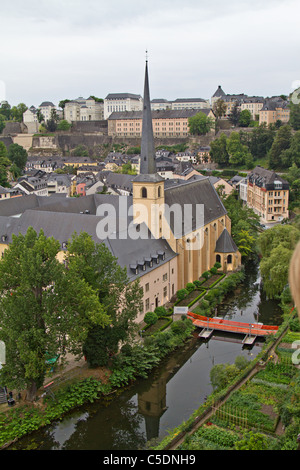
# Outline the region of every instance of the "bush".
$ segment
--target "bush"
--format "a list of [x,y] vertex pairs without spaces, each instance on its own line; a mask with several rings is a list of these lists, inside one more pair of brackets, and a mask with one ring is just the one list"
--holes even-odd
[[207,280],[208,279],[210,275],[209,271],[206,271],[202,273],[202,277]]
[[186,289],[189,293],[193,291],[195,288],[195,287],[194,283],[187,283],[186,288]]
[[144,322],[148,325],[153,325],[157,322],[158,318],[157,314],[154,312],[147,312],[144,317]]
[[221,263],[217,262],[214,264],[214,267],[218,269],[222,267]]
[[197,287],[195,288],[199,288],[200,287],[202,283],[198,280],[195,280],[193,284]]
[[168,313],[165,307],[161,306],[160,307],[156,307],[154,311],[157,316],[160,317],[167,316],[168,314]]
[[177,291],[177,298],[178,300],[182,300],[187,296],[188,292],[186,289],[181,289]]
[[215,274],[216,274],[218,270],[217,267],[213,266],[215,267],[213,267],[210,269],[210,273]]

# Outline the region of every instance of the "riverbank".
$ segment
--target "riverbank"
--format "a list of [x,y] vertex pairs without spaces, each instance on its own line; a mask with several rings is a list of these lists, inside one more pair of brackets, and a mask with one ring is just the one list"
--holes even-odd
[[[251,363],[231,385],[217,393],[210,395],[207,400],[190,418],[190,419],[171,431],[169,435],[154,449],[157,450],[165,450],[192,449],[187,446],[184,447],[184,442],[188,443],[194,435],[196,435],[198,430],[206,429],[206,427],[212,425],[211,421],[226,404],[232,395],[250,382],[260,371],[264,371],[270,363],[279,364],[280,360],[275,350],[279,347],[288,332],[291,319],[295,317],[292,308],[290,313],[281,326],[280,330],[274,337],[269,339],[262,351]],[[232,423],[235,423],[238,433],[242,436],[245,430],[249,431],[249,427],[245,427],[245,423],[244,418],[239,420],[238,416],[232,416],[232,421],[229,420],[231,433],[233,428]],[[278,414],[273,435],[280,437],[284,434],[284,427],[281,421],[281,415]],[[295,375],[300,368],[299,365],[292,366],[291,357],[289,366],[295,369]],[[294,441],[295,451],[297,447],[297,434],[295,431]],[[221,425],[221,431],[218,428],[217,432],[222,432],[226,429],[226,425]],[[203,441],[199,448],[203,450]],[[266,439],[272,433],[268,432]],[[251,430],[255,429],[255,425],[252,426]],[[198,447],[192,447],[194,451]],[[245,416],[243,411],[241,416]],[[244,429],[240,426],[244,424]],[[215,448],[219,448],[217,444]],[[210,442],[209,446],[213,445]]]

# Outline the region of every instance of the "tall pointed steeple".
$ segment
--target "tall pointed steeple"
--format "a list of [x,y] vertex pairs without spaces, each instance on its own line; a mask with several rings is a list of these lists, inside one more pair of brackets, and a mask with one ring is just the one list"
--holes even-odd
[[148,58],[146,58],[145,76],[144,89],[143,112],[142,133],[141,145],[140,174],[156,174],[155,151],[154,138],[153,134],[152,117],[151,108],[149,87],[148,68]]

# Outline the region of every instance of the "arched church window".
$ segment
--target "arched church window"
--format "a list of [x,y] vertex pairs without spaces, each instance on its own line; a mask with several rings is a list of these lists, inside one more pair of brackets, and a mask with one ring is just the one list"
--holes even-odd
[[141,190],[141,197],[143,198],[147,198],[147,190],[144,186]]
[[158,197],[161,197],[161,188],[159,185],[158,190]]

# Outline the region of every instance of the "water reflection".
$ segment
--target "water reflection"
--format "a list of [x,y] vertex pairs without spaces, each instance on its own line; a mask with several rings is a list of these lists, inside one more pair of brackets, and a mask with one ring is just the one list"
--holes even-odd
[[[25,448],[34,439],[39,449],[92,450],[132,450],[145,448],[147,442],[165,436],[170,430],[189,418],[192,413],[201,405],[212,391],[210,380],[210,371],[213,365],[221,363],[234,363],[236,356],[243,356],[251,360],[259,353],[264,340],[256,341],[252,349],[243,349],[242,337],[216,332],[207,343],[200,343],[196,334],[185,346],[177,350],[145,379],[139,381],[109,404],[99,403],[90,405],[68,416],[61,422],[22,440],[17,447]],[[226,300],[217,310],[217,315],[247,322],[259,321],[268,324],[281,324],[281,311],[277,302],[266,299],[262,292],[258,265],[248,267],[245,281],[233,295],[228,296]]]

